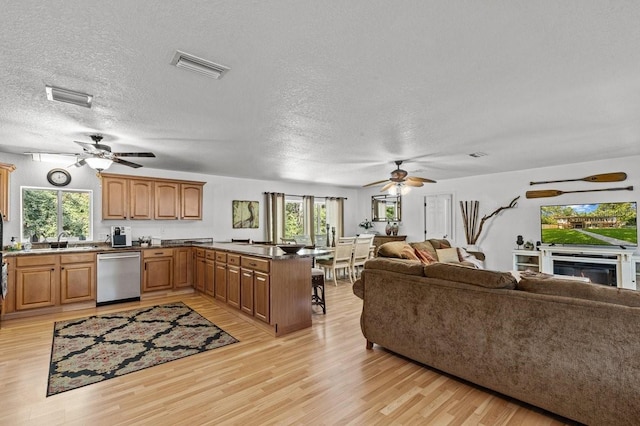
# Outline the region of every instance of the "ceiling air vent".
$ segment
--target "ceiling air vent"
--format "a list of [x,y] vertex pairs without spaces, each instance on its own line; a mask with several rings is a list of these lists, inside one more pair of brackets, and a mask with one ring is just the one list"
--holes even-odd
[[486,156],[489,154],[482,152],[475,152],[468,155],[475,158],[484,157],[482,156]]
[[216,79],[220,79],[230,68],[212,62],[181,51],[177,51],[173,58],[171,64],[177,67],[182,68],[199,73],[208,77]]
[[46,85],[46,91],[47,99],[53,101],[57,101],[71,104],[88,108],[91,108],[92,104],[93,96],[88,94],[58,87]]

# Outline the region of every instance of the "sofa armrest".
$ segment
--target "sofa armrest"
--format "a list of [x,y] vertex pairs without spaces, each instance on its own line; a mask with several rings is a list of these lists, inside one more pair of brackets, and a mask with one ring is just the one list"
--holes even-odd
[[485,261],[485,255],[483,252],[475,251],[471,251],[467,250],[467,252],[473,255],[479,260]]

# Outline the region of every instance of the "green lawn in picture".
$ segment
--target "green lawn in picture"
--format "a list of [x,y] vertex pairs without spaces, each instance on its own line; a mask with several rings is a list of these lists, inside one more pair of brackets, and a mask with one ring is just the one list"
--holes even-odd
[[637,228],[617,228],[595,229],[587,229],[586,231],[597,234],[629,242],[631,244],[637,244]]
[[570,229],[542,229],[542,239],[545,243],[568,244],[597,245],[612,245],[603,241],[584,234],[578,231]]

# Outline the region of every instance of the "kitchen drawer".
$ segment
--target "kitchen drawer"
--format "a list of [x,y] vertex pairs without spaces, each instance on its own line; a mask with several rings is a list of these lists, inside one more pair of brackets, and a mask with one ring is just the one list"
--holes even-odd
[[196,256],[199,257],[205,257],[205,249],[203,249],[197,248],[199,249],[195,249]]
[[95,253],[74,253],[68,254],[60,255],[60,263],[63,264],[75,263],[94,262],[95,260]]
[[218,259],[215,251],[213,250],[206,250],[206,251],[205,255],[207,259],[212,260]]
[[20,256],[16,257],[16,267],[37,266],[43,265],[56,264],[56,260],[57,255],[36,255],[34,256]]
[[219,262],[226,263],[227,259],[227,253],[225,252],[221,252],[217,251],[215,255],[215,260]]
[[163,248],[159,248],[157,249],[151,249],[143,250],[143,258],[164,257],[171,256],[172,258],[173,254],[173,250],[172,248],[168,248],[162,249]]
[[262,272],[269,273],[270,265],[270,260],[261,259],[250,257],[241,257],[241,263],[242,267],[251,269]]
[[230,265],[235,265],[240,266],[241,264],[241,256],[236,254],[228,254],[227,259],[227,263]]

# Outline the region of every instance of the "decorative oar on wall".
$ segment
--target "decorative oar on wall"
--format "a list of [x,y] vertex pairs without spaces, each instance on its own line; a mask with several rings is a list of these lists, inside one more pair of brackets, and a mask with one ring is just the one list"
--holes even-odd
[[617,182],[626,180],[627,174],[623,172],[616,172],[612,173],[596,174],[582,178],[574,179],[557,180],[547,181],[530,182],[530,185],[534,185],[551,183],[566,182],[582,181],[591,182]]
[[565,194],[572,193],[593,192],[604,191],[608,191],[633,190],[633,186],[629,186],[625,187],[612,188],[600,189],[585,190],[563,191],[551,189],[549,190],[534,190],[526,192],[526,198],[540,198],[553,197]]
[[465,237],[468,245],[476,245],[485,223],[489,219],[503,210],[513,208],[517,205],[517,201],[521,196],[517,196],[508,204],[510,205],[500,207],[488,215],[483,216],[478,225],[478,219],[479,201],[460,201],[460,205],[462,213],[464,229],[465,229]]

